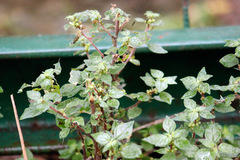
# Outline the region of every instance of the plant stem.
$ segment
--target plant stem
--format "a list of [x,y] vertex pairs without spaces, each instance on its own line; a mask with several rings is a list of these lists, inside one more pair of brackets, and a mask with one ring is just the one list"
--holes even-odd
[[143,101],[137,101],[136,103],[126,108],[125,107],[125,111],[129,110],[129,109],[137,106]]
[[[116,47],[117,47],[117,40],[119,32],[119,22],[117,19],[115,22],[115,36],[113,40],[113,46]],[[118,16],[120,15],[116,15],[116,17]]]
[[121,31],[124,26],[129,22],[129,19],[127,17],[126,20],[120,27],[119,30]]
[[86,152],[84,139],[82,134],[79,128],[77,128],[77,132],[82,142],[82,148],[83,152],[84,160],[88,159],[87,158]]
[[108,28],[105,28],[103,24],[101,24],[103,23],[98,20],[98,22],[107,33],[112,39],[116,38],[106,29]]
[[22,153],[23,153],[24,160],[28,160],[25,147],[24,141],[20,125],[18,116],[16,107],[14,99],[13,94],[9,97],[11,97],[12,107],[13,105],[14,114],[16,122],[19,135],[21,145],[22,149]]
[[88,40],[91,44],[99,53],[103,58],[104,56],[104,55],[97,47],[92,41],[91,38],[86,36],[82,30],[81,33],[87,40],[88,38]]
[[[92,115],[95,114],[95,109],[94,98],[91,94],[90,98],[91,112]],[[94,133],[98,132],[97,131],[97,126],[92,126],[93,132]]]
[[103,126],[104,130],[107,130],[107,121],[105,115],[104,110],[101,106],[101,110],[103,117],[104,115],[103,122],[104,123]]
[[[84,133],[90,138],[93,140],[95,149],[95,160],[100,160],[100,158],[98,154],[97,154],[100,150],[97,143],[93,137],[89,134],[85,133],[84,129],[82,129],[77,123],[73,123],[72,122],[73,126],[77,127],[77,129],[78,129]],[[64,114],[54,108],[50,106],[50,109],[62,116],[66,119],[69,119],[67,116],[63,115]]]
[[136,50],[136,48],[132,48],[132,50],[128,58],[125,63],[126,65],[122,68],[123,69],[119,71],[116,75],[117,76],[121,73],[131,58],[134,54]]
[[[132,133],[139,131],[139,130],[147,128],[151,126],[163,123],[163,122],[165,119],[164,117],[163,119],[159,119],[154,121],[141,126],[136,128],[134,128]],[[176,115],[173,115],[169,116],[169,118],[173,118],[177,116]],[[181,112],[177,114],[181,114],[184,112]]]

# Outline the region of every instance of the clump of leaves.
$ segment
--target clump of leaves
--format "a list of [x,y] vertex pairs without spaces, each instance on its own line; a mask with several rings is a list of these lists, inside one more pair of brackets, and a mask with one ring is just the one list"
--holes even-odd
[[[222,126],[215,122],[216,112],[225,113],[236,111],[231,105],[233,100],[239,99],[239,78],[230,77],[229,85],[225,86],[211,85],[205,82],[213,76],[208,74],[203,67],[196,77],[190,76],[180,79],[188,91],[182,96],[183,102],[186,109],[179,114],[167,117],[152,124],[162,123],[162,127],[165,133],[158,133],[157,129],[151,126],[149,130],[144,127],[145,131],[134,127],[134,118],[140,116],[142,111],[138,104],[155,100],[169,104],[171,104],[174,98],[166,91],[169,85],[175,85],[177,76],[165,76],[162,71],[155,69],[151,69],[150,72],[140,77],[149,88],[146,92],[128,93],[124,88],[125,84],[123,79],[119,76],[127,64],[130,62],[136,65],[140,65],[140,61],[135,58],[135,54],[136,48],[146,45],[150,50],[159,54],[164,54],[168,52],[158,44],[154,43],[150,43],[151,35],[148,31],[162,24],[162,20],[158,20],[160,14],[149,11],[145,13],[146,19],[136,18],[134,21],[144,23],[146,27],[145,31],[141,31],[137,32],[124,29],[125,24],[129,22],[131,16],[113,4],[111,9],[107,11],[102,15],[96,10],[88,10],[71,15],[65,18],[70,22],[65,26],[65,30],[72,26],[76,31],[76,36],[70,45],[73,47],[80,45],[83,49],[74,54],[86,55],[87,57],[82,64],[71,70],[69,79],[67,83],[61,86],[57,82],[56,76],[61,73],[61,67],[59,62],[54,64],[54,68],[47,69],[31,84],[23,84],[19,91],[20,92],[27,87],[33,88],[26,93],[31,105],[25,110],[20,119],[25,119],[34,117],[46,112],[53,114],[56,118],[56,124],[61,130],[58,136],[62,139],[67,137],[71,132],[75,131],[78,133],[80,141],[70,140],[68,143],[69,148],[59,151],[60,157],[66,159],[88,159],[92,158],[97,160],[104,159],[129,159],[144,158],[149,159],[149,153],[153,151],[163,155],[161,160],[188,159],[194,159],[198,160],[207,159],[218,159],[227,160],[235,157],[239,157],[240,150],[238,141],[234,141],[234,137],[239,135],[239,125]],[[94,44],[103,39],[98,37],[96,33],[104,30],[108,36],[112,41],[112,46],[105,53]],[[224,97],[211,97],[211,90],[230,91],[234,93]],[[143,134],[144,138],[140,145],[135,142],[131,141],[132,133],[137,131]],[[123,107],[119,99],[125,96],[135,101],[131,106]],[[92,28],[86,33],[84,24],[87,20],[92,22]],[[226,61],[227,66],[232,66],[236,65],[235,60]],[[199,93],[201,97],[199,104],[193,98]],[[176,121],[181,122],[180,127],[177,128]],[[148,152],[143,153],[144,150]]]
[[[35,81],[30,84],[23,84],[19,92],[28,87],[33,89],[26,92],[31,104],[25,110],[21,117],[22,119],[32,118],[46,112],[55,115],[56,119],[56,124],[61,130],[58,136],[62,139],[67,137],[72,131],[76,131],[80,139],[80,143],[73,140],[68,142],[69,149],[59,151],[61,158],[70,159],[86,159],[91,157],[95,159],[101,159],[134,158],[143,157],[142,151],[142,147],[131,141],[134,123],[133,119],[139,116],[142,110],[138,105],[144,102],[148,102],[152,99],[154,99],[171,104],[173,97],[165,91],[169,85],[176,84],[175,80],[176,76],[166,78],[161,70],[151,69],[151,75],[147,73],[145,77],[141,77],[144,82],[151,88],[145,92],[141,92],[129,94],[124,89],[125,84],[123,79],[118,76],[129,62],[140,66],[140,61],[135,58],[135,54],[136,48],[145,45],[149,46],[149,49],[163,55],[168,52],[158,44],[150,43],[151,35],[148,31],[162,24],[158,21],[159,14],[148,11],[145,15],[147,19],[144,22],[146,26],[145,31],[131,31],[123,28],[130,19],[130,15],[113,5],[111,9],[105,12],[103,16],[96,10],[88,10],[65,17],[70,22],[65,26],[65,30],[72,26],[76,31],[76,36],[70,45],[73,47],[80,46],[85,48],[74,54],[87,55],[87,59],[84,60],[84,63],[71,70],[69,79],[67,83],[61,86],[58,84],[56,76],[60,74],[62,69],[59,62],[54,64],[54,68],[47,69],[39,75]],[[96,33],[104,30],[111,40],[112,38],[112,46],[105,52],[102,51],[94,44],[99,41],[103,38],[97,38]],[[119,99],[125,96],[137,101],[133,105],[125,108],[121,104]],[[87,33],[85,30],[84,22],[92,21],[92,27]]]

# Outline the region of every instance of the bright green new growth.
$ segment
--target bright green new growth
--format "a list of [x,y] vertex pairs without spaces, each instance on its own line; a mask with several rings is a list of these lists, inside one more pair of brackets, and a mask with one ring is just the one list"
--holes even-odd
[[[145,31],[137,32],[124,29],[125,24],[129,22],[130,15],[113,5],[111,9],[105,12],[104,17],[96,10],[88,10],[71,15],[65,18],[70,22],[65,26],[65,30],[72,26],[77,31],[76,36],[70,45],[71,47],[80,46],[84,49],[74,53],[87,56],[83,64],[71,70],[69,79],[67,83],[61,86],[57,82],[56,76],[61,73],[61,67],[59,62],[54,64],[54,68],[47,69],[31,84],[23,84],[19,91],[22,92],[24,88],[30,87],[34,89],[26,92],[31,104],[25,110],[20,119],[32,118],[46,112],[55,115],[56,119],[56,124],[61,130],[58,136],[62,139],[67,137],[72,131],[76,131],[79,135],[80,141],[72,140],[68,141],[69,148],[59,151],[61,159],[85,159],[92,158],[97,160],[104,159],[110,160],[115,159],[150,159],[147,153],[152,150],[163,155],[161,159],[171,160],[196,159],[227,159],[239,156],[240,151],[239,144],[234,140],[234,136],[239,136],[240,131],[240,127],[236,125],[222,126],[214,121],[216,116],[214,112],[226,113],[235,111],[231,104],[235,99],[239,99],[240,86],[239,85],[239,77],[235,78],[231,77],[227,86],[209,85],[206,81],[212,77],[203,67],[196,77],[190,76],[180,79],[188,91],[182,96],[183,103],[186,108],[183,112],[169,117],[167,115],[162,124],[162,128],[165,133],[159,133],[157,128],[150,125],[149,129],[145,129],[137,131],[143,135],[141,145],[132,142],[131,138],[135,126],[139,125],[132,120],[141,115],[142,110],[139,106],[140,103],[148,102],[155,100],[169,104],[175,99],[166,91],[169,85],[175,85],[177,76],[165,76],[162,71],[155,69],[151,69],[150,72],[140,77],[149,88],[146,92],[129,93],[124,89],[125,83],[119,76],[122,71],[129,62],[140,66],[140,61],[135,58],[135,54],[136,48],[144,45],[148,46],[151,51],[160,54],[168,53],[158,44],[149,43],[151,35],[148,31],[162,24],[162,20],[158,20],[160,14],[149,11],[145,13],[146,19],[136,18],[134,21],[144,23],[146,27]],[[96,33],[101,31],[105,31],[112,40],[112,46],[107,51],[103,52],[94,44],[102,40],[106,37],[99,37]],[[225,97],[215,98],[211,96],[211,90],[231,91],[234,93]],[[232,56],[219,61],[227,67],[237,65],[236,57]],[[124,96],[136,101],[135,104],[128,107],[121,105],[120,99]],[[86,33],[84,24],[87,20],[92,22],[92,28]],[[239,42],[231,41],[227,41],[227,45],[235,47],[239,45]],[[199,93],[201,97],[201,105],[192,99]],[[175,121],[182,122],[179,128]],[[235,55],[238,57],[238,48]],[[157,147],[155,151],[153,146]]]

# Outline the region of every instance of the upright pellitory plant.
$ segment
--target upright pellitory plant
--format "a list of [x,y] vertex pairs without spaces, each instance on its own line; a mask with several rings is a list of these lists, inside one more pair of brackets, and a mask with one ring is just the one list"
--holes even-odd
[[[139,46],[147,45],[151,51],[161,54],[168,53],[159,44],[149,43],[151,35],[148,31],[162,24],[162,20],[158,20],[160,14],[149,11],[145,13],[146,19],[138,18],[134,21],[144,23],[146,27],[145,31],[137,32],[124,29],[124,26],[130,21],[130,15],[113,5],[111,9],[105,12],[104,17],[96,10],[88,10],[65,17],[70,22],[65,26],[65,30],[72,26],[76,31],[76,36],[69,46],[80,46],[84,48],[74,54],[86,55],[87,57],[82,64],[71,70],[68,82],[62,86],[59,85],[55,76],[61,74],[61,68],[60,63],[54,64],[54,68],[47,69],[31,84],[24,84],[19,91],[20,92],[27,87],[35,88],[26,92],[31,104],[22,114],[21,119],[31,118],[47,112],[56,116],[56,124],[61,130],[58,136],[62,139],[68,136],[69,133],[76,130],[80,138],[80,143],[73,140],[68,142],[69,148],[60,151],[60,157],[67,159],[85,159],[89,158],[98,159],[102,159],[135,158],[142,157],[142,147],[130,141],[133,130],[134,121],[132,120],[140,115],[142,110],[138,105],[143,102],[147,102],[154,99],[171,104],[173,97],[165,91],[169,85],[176,84],[175,80],[176,76],[166,78],[161,70],[151,69],[151,74],[148,73],[141,79],[151,88],[145,92],[129,94],[124,90],[124,80],[118,76],[129,62],[140,66],[139,60],[135,59],[135,51]],[[105,31],[107,36],[112,39],[112,46],[104,52],[94,44],[106,37],[100,37],[95,34],[100,31]],[[119,101],[124,95],[134,100],[137,100],[135,104],[124,109]],[[92,22],[92,28],[87,32],[84,24],[87,20]]]
[[[161,160],[175,160],[190,159],[201,160],[205,159],[212,160],[219,159],[224,160],[239,159],[240,149],[240,145],[239,140],[235,141],[240,135],[240,127],[237,125],[222,126],[215,122],[216,112],[225,113],[234,112],[235,110],[232,106],[232,101],[240,99],[239,95],[240,91],[239,77],[235,78],[231,76],[229,81],[229,85],[225,86],[213,85],[209,85],[206,81],[212,77],[212,75],[207,74],[205,68],[202,68],[196,77],[190,76],[181,79],[181,80],[188,91],[182,96],[183,101],[186,108],[183,112],[177,114],[171,119],[167,116],[163,122],[163,128],[166,133],[153,134],[143,139],[143,141],[151,144],[160,149],[154,151],[163,155]],[[229,54],[223,57],[220,61],[224,66],[228,67],[239,66],[238,56],[239,48],[237,48],[235,54]],[[235,93],[225,96],[227,97],[214,98],[210,95],[212,90],[230,91]],[[239,41],[226,41],[226,46],[235,47],[240,45]],[[197,104],[195,100],[191,99],[197,95],[198,92],[201,97],[201,104]],[[183,122],[182,124],[177,130],[175,121]]]

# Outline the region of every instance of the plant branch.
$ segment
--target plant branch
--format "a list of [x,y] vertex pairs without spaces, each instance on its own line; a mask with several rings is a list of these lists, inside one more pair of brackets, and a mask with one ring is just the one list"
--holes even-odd
[[129,110],[129,109],[137,106],[143,101],[137,101],[136,103],[126,108],[125,107],[125,111]]
[[[115,23],[115,36],[113,40],[113,46],[116,47],[117,47],[117,40],[119,32],[119,20],[116,20]],[[116,18],[118,16],[117,14]]]
[[[98,154],[97,153],[99,152],[99,148],[97,143],[93,137],[89,134],[88,134],[83,130],[85,129],[82,129],[77,123],[73,123],[72,122],[73,126],[77,127],[77,129],[78,129],[84,133],[90,138],[93,140],[95,149],[95,160],[100,160],[100,158]],[[70,119],[66,116],[62,114],[64,113],[62,113],[51,106],[50,105],[50,109],[62,116],[66,119]]]
[[[92,115],[95,114],[95,109],[94,98],[91,94],[90,98],[91,112]],[[93,132],[94,133],[98,132],[97,131],[97,126],[92,126]]]
[[116,75],[117,76],[121,73],[131,58],[134,54],[136,50],[136,48],[132,48],[132,50],[128,58],[125,63],[126,65],[122,68],[123,69],[119,71]]
[[98,20],[98,22],[101,26],[113,40],[115,37],[106,29],[108,28],[105,28],[103,24],[101,24],[103,23]]
[[79,128],[77,128],[77,132],[80,137],[80,138],[82,142],[82,147],[84,159],[85,160],[87,159],[86,151],[85,146],[84,139],[82,134]]
[[119,30],[121,31],[124,26],[129,22],[129,18],[126,18],[126,21],[120,26]]
[[16,122],[19,135],[21,145],[22,149],[22,153],[23,153],[24,160],[28,160],[25,147],[24,141],[20,125],[18,116],[16,107],[14,99],[13,94],[9,97],[11,97],[11,100],[14,112]]
[[[166,119],[164,118],[160,119],[154,121],[141,126],[136,128],[134,128],[132,133],[139,131],[139,130],[147,128],[152,126],[155,125],[163,123],[163,121]],[[173,115],[169,116],[169,118],[173,118],[177,116],[176,115]],[[181,114],[184,112],[181,112],[177,114]]]
[[103,58],[104,56],[104,55],[97,47],[92,41],[90,37],[86,36],[82,30],[81,33],[87,40],[88,38],[88,40],[91,44],[99,53]]

